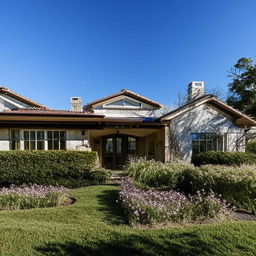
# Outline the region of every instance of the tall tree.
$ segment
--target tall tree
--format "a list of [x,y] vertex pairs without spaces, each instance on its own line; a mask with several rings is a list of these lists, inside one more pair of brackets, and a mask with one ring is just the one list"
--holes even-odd
[[229,89],[229,95],[227,99],[227,103],[237,109],[242,111],[250,116],[256,118],[256,66],[251,58],[240,58],[231,70],[229,75],[232,79],[232,82],[228,85]]

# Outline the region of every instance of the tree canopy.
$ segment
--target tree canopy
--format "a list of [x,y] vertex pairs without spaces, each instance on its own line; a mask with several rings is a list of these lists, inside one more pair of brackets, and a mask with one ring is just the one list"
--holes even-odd
[[256,118],[256,66],[251,58],[240,58],[231,70],[229,75],[232,79],[232,82],[228,85],[229,89],[229,95],[227,99],[227,103],[235,108],[240,110],[250,116]]

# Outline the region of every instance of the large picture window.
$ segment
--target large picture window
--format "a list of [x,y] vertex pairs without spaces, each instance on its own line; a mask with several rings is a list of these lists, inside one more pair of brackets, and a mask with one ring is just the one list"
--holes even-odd
[[226,151],[226,137],[227,136],[218,134],[212,133],[192,133],[192,148],[193,154],[196,154],[201,152],[210,151]]
[[66,131],[49,131],[39,130],[41,131],[35,130],[11,130],[10,133],[10,149],[13,150],[66,150]]

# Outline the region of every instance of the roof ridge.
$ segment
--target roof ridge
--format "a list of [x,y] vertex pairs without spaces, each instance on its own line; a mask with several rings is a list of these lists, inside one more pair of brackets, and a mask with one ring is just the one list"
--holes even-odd
[[159,107],[163,106],[157,102],[150,99],[146,97],[136,93],[128,89],[121,89],[120,91],[109,95],[95,100],[91,101],[86,104],[86,106],[90,106],[112,98],[122,95],[128,95],[139,98],[139,100],[141,100],[149,104],[155,105],[155,106]]
[[13,91],[6,87],[2,86],[0,86],[0,92],[7,93],[11,94],[9,95],[19,100],[24,102],[24,101],[31,104],[31,105],[35,105],[39,107],[41,107],[48,108],[48,107],[41,104],[23,96]]

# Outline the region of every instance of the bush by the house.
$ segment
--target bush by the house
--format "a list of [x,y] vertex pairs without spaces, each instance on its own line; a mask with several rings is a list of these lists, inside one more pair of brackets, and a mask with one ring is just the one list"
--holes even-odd
[[184,170],[179,177],[176,188],[187,193],[195,194],[199,190],[203,189],[207,191],[213,190],[216,194],[221,194],[221,197],[231,204],[237,208],[249,211],[249,212],[256,213],[256,166],[251,165],[235,166],[204,165],[199,168],[195,168]]
[[173,190],[165,191],[153,190],[155,189],[147,190],[143,190],[135,187],[131,179],[124,179],[121,184],[120,198],[119,199],[130,224],[151,224],[172,222],[176,223],[185,222],[192,222],[203,221],[228,215],[229,213],[228,206],[212,193],[210,195],[203,192],[197,192],[197,194],[193,196],[186,196],[183,194]]
[[173,163],[166,164],[152,160],[150,161],[140,160],[136,160],[138,161],[133,161],[128,164],[125,169],[130,177],[133,177],[136,181],[148,186],[156,188],[162,188],[166,187],[172,189],[176,187],[176,183],[180,172],[189,167],[193,167],[191,164],[183,162],[179,162],[172,164]]
[[69,187],[78,187],[83,186],[89,183],[90,172],[92,171],[95,166],[97,157],[96,152],[63,151],[0,151],[0,186],[9,186],[13,184],[17,185],[33,183],[44,185],[63,185]]
[[34,184],[26,186],[24,185],[19,187],[13,186],[9,188],[5,188],[5,187],[0,190],[0,210],[11,210],[26,209],[46,207],[52,207],[60,205],[65,202],[67,198],[64,194],[68,191],[65,187],[43,186]]
[[248,142],[246,146],[246,151],[247,153],[251,153],[256,154],[256,141],[250,141],[252,142]]
[[[255,213],[256,211],[256,166],[251,165],[233,166],[209,165],[205,165],[200,167],[196,167],[189,165],[177,163],[167,164],[157,163],[153,161],[149,161],[145,163],[140,162],[138,163],[134,162],[127,166],[128,175],[132,177],[138,183],[140,188],[146,188],[151,187],[159,189],[174,189],[183,193],[195,195],[199,191],[204,190],[209,193],[211,190],[219,195],[229,203],[238,208],[246,210]],[[156,168],[158,165],[165,167]],[[156,173],[156,175],[152,175],[152,173]]]
[[201,153],[192,156],[192,163],[197,166],[199,166],[208,164],[217,165],[221,165],[238,166],[244,164],[256,164],[256,154],[252,153],[238,152],[221,152],[210,151]]
[[106,181],[110,178],[111,174],[111,172],[110,171],[103,168],[98,168],[94,169],[90,174],[90,177],[89,177],[91,184],[98,185],[100,185],[106,183]]

